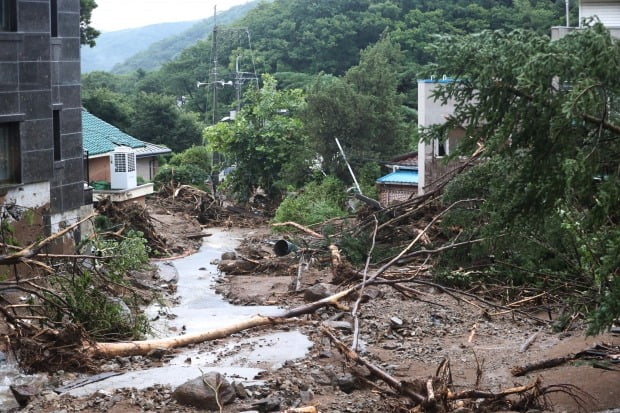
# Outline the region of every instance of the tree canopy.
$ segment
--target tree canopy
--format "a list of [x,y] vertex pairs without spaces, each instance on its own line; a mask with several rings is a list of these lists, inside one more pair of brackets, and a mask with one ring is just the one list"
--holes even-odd
[[232,191],[242,200],[248,199],[252,191],[260,187],[272,196],[278,189],[282,189],[298,175],[308,174],[308,167],[304,164],[309,157],[306,151],[305,138],[298,115],[304,104],[301,90],[278,91],[276,79],[268,75],[263,75],[263,88],[250,90],[246,96],[247,103],[237,115],[236,121],[230,123],[222,122],[205,129],[205,141],[213,150],[223,153],[227,160],[228,164],[236,166],[231,178]]
[[518,278],[543,283],[570,280],[570,286],[592,292],[599,308],[593,315],[592,332],[600,331],[620,315],[620,156],[620,79],[616,73],[620,58],[620,45],[601,24],[596,24],[591,29],[576,31],[558,41],[524,30],[511,31],[485,31],[478,34],[447,39],[437,49],[437,64],[431,71],[453,75],[456,81],[445,86],[436,96],[440,99],[456,99],[456,112],[444,127],[430,132],[435,136],[457,126],[466,127],[466,137],[460,149],[462,154],[469,154],[478,143],[484,145],[487,159],[468,174],[452,183],[445,199],[484,198],[484,204],[478,212],[460,211],[453,218],[474,236],[484,237],[488,241],[468,258],[474,260],[493,255],[495,262],[481,271],[488,274],[504,272]]
[[91,21],[92,11],[97,7],[96,0],[80,0],[80,39],[82,45],[87,45],[93,48],[96,44],[95,39],[99,36],[100,32],[91,26]]
[[326,76],[319,77],[314,86],[308,93],[307,99],[308,103],[304,116],[305,123],[311,143],[316,152],[321,156],[323,169],[330,174],[334,174],[344,181],[351,181],[334,139],[338,138],[349,158],[358,171],[364,164],[385,159],[389,156],[401,153],[412,145],[404,118],[404,113],[401,107],[404,98],[398,92],[398,77],[402,56],[399,46],[387,36],[380,41],[364,50],[361,54],[359,65],[353,67],[341,78]]

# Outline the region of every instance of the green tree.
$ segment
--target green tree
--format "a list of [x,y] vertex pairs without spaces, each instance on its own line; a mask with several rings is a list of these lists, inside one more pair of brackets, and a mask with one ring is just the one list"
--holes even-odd
[[307,175],[308,171],[309,158],[305,144],[306,138],[302,130],[302,125],[298,115],[304,104],[302,90],[277,91],[275,78],[263,74],[263,85],[261,89],[250,90],[246,95],[246,103],[233,123],[219,123],[206,129],[204,139],[213,150],[223,153],[230,163],[237,166],[230,179],[233,191],[239,199],[246,201],[254,189],[260,187],[271,196],[276,195],[277,191],[289,182],[290,177],[283,175],[283,171],[297,170]]
[[147,142],[166,145],[175,152],[180,152],[201,142],[202,128],[197,115],[190,112],[183,112],[176,106],[176,101],[173,97],[157,94],[152,94],[141,92],[136,95],[133,102],[135,113],[128,130],[129,134]]
[[92,11],[97,7],[95,0],[80,0],[80,40],[82,45],[87,45],[91,47],[94,47],[96,43],[95,40],[100,34],[100,32],[92,27],[91,24]]
[[338,138],[354,168],[358,169],[367,163],[385,159],[391,155],[401,153],[411,144],[402,108],[402,95],[397,91],[399,66],[402,55],[399,47],[387,35],[378,43],[365,49],[361,54],[359,65],[350,69],[342,79],[329,76],[320,76],[307,98],[308,104],[304,116],[312,147],[321,155],[324,170],[329,174],[334,174],[346,182],[352,181],[341,159],[334,138]]
[[433,72],[452,74],[457,80],[438,92],[438,99],[456,99],[456,112],[443,128],[429,132],[435,136],[457,126],[466,125],[466,138],[461,146],[462,154],[469,154],[478,143],[484,144],[486,161],[453,184],[447,194],[447,200],[476,197],[486,199],[478,212],[460,210],[452,216],[475,235],[484,237],[489,241],[470,255],[473,259],[493,254],[496,261],[483,272],[505,274],[543,286],[559,280],[581,290],[596,303],[597,309],[591,316],[591,332],[601,331],[619,317],[620,277],[620,146],[620,78],[617,73],[620,56],[620,46],[602,25],[596,24],[591,28],[574,32],[560,40],[551,42],[548,37],[522,30],[510,32],[496,31],[449,39],[437,48],[437,66],[432,67]]
[[84,91],[82,98],[82,104],[89,112],[122,130],[126,130],[129,128],[134,111],[132,106],[125,95],[112,91],[106,88],[96,88],[98,89]]

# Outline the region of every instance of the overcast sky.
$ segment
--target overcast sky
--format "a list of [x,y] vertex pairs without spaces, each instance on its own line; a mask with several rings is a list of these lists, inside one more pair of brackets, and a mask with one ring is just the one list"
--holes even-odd
[[98,30],[106,32],[138,27],[159,23],[198,20],[213,16],[215,5],[218,12],[225,10],[233,6],[246,3],[248,0],[96,0],[98,6],[92,13],[92,26]]

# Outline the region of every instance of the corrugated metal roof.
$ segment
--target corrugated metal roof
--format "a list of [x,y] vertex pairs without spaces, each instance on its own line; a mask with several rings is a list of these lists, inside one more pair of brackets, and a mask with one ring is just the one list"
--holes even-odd
[[403,169],[395,171],[376,180],[377,183],[390,184],[418,184],[418,170],[409,170]]
[[123,132],[114,126],[91,114],[87,110],[82,110],[83,142],[84,149],[87,150],[90,156],[94,156],[104,154],[112,151],[118,146],[127,146],[136,149],[136,156],[155,155],[172,152],[171,150],[163,146],[153,144],[139,140]]

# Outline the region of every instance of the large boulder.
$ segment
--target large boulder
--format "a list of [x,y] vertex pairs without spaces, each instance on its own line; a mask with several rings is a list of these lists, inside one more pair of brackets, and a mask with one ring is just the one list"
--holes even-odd
[[218,401],[221,406],[232,403],[236,397],[235,389],[219,372],[208,372],[202,376],[187,382],[178,387],[173,393],[172,397],[180,404],[207,410],[212,410],[219,411]]

